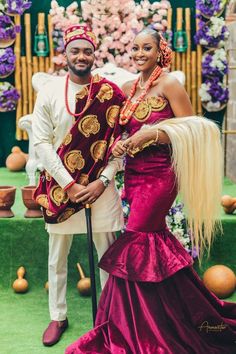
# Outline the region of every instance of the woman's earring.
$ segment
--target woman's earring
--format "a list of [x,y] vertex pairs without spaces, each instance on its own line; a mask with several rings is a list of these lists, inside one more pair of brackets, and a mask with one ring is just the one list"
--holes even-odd
[[157,58],[157,63],[161,62],[160,61],[160,54]]

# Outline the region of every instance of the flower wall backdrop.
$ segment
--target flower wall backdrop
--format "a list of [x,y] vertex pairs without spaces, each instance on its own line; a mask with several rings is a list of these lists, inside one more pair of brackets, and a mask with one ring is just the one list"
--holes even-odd
[[199,91],[202,103],[205,109],[210,112],[221,111],[227,103],[229,96],[228,88],[225,83],[225,76],[228,72],[228,67],[225,49],[224,48],[225,42],[229,36],[229,32],[227,28],[223,17],[219,17],[223,12],[228,2],[227,0],[196,0],[196,8],[201,12],[197,16],[199,20],[199,27],[195,37],[195,43],[201,45],[207,49],[202,58],[202,84]]
[[136,34],[145,26],[151,23],[159,30],[165,33],[167,29],[167,10],[171,6],[169,1],[165,0],[157,1],[151,4],[148,0],[142,0],[139,4],[132,0],[93,0],[81,1],[81,11],[78,7],[77,2],[73,2],[69,7],[65,8],[59,5],[57,1],[53,0],[51,4],[50,16],[51,15],[54,28],[54,43],[57,54],[53,61],[58,65],[65,66],[65,62],[61,53],[63,50],[63,38],[62,33],[63,29],[67,27],[69,23],[89,23],[97,36],[99,45],[96,54],[96,67],[101,67],[107,62],[111,62],[119,66],[132,72],[136,72],[129,55],[132,46],[132,42]]

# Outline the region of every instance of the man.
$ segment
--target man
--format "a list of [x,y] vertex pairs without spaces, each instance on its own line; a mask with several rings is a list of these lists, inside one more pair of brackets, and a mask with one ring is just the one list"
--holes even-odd
[[[114,179],[116,172],[122,168],[122,160],[109,158],[108,151],[115,137],[116,122],[118,121],[119,109],[123,102],[124,96],[117,86],[97,75],[92,78],[91,71],[95,58],[94,53],[96,46],[94,34],[85,26],[75,25],[65,30],[65,52],[69,72],[67,77],[56,78],[38,93],[34,111],[33,126],[34,143],[36,151],[45,169],[40,178],[40,182],[35,194],[35,198],[43,207],[46,228],[49,233],[49,258],[48,262],[49,284],[49,309],[51,321],[43,336],[43,344],[47,346],[54,345],[59,339],[68,326],[66,298],[67,272],[67,260],[74,233],[86,233],[86,222],[83,207],[86,203],[92,204],[92,214],[93,238],[99,259],[115,239],[114,232],[121,229],[123,225],[122,209],[119,197],[115,188]],[[107,273],[100,271],[101,286],[103,287],[107,278]]]

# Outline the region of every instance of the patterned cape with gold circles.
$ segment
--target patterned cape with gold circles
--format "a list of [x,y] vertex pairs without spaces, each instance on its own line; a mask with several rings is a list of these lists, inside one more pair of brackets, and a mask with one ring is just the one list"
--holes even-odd
[[[110,148],[114,141],[120,133],[119,120],[119,112],[124,100],[124,96],[121,90],[113,83],[95,74],[93,81],[89,104],[83,115],[79,117],[65,137],[57,152],[61,159],[64,166],[76,182],[85,185],[93,181],[98,178],[107,163],[110,152]],[[36,200],[43,208],[43,212],[45,221],[52,224],[62,222],[78,211],[83,208],[83,204],[72,203],[69,199],[66,193],[46,171],[42,171],[40,178],[39,183],[34,195]],[[86,104],[88,96],[88,88],[84,87],[76,96],[76,106],[75,113],[81,112]]]

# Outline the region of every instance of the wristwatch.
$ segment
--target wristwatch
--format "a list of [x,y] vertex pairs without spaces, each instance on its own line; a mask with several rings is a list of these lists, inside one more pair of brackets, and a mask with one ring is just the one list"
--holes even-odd
[[110,181],[106,176],[102,175],[100,175],[99,179],[101,180],[105,188],[107,188],[110,182]]

